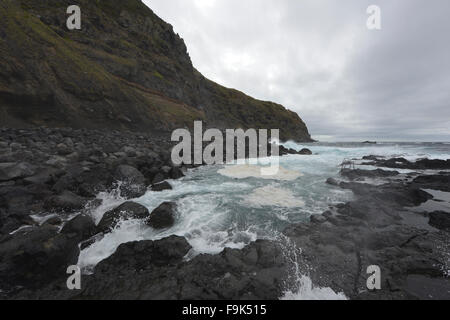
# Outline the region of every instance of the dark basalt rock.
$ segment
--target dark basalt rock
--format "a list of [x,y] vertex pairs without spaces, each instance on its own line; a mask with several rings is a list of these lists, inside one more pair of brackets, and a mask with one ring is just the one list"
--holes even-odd
[[434,159],[422,159],[415,162],[411,162],[403,158],[394,158],[385,160],[376,158],[373,162],[366,163],[364,164],[370,165],[374,165],[379,167],[394,168],[416,170],[445,170],[450,169],[450,159],[446,160]]
[[128,199],[140,197],[145,194],[146,190],[146,180],[143,174],[133,167],[128,165],[122,165],[117,168],[115,172],[114,177],[117,181],[121,182],[120,186],[121,194]]
[[120,220],[139,219],[144,219],[149,217],[149,212],[147,208],[137,203],[133,202],[126,202],[115,209],[105,213],[97,227],[99,231],[106,232],[112,230],[117,224]]
[[385,157],[382,156],[372,155],[369,156],[365,156],[361,159],[364,160],[377,161]]
[[80,210],[84,207],[87,202],[87,199],[81,197],[69,191],[64,191],[62,194],[48,198],[45,202],[45,208],[48,210],[56,210],[69,211]]
[[76,264],[79,252],[78,243],[77,239],[68,235],[58,233],[58,228],[48,225],[43,225],[42,227],[34,228],[28,232],[20,232],[15,234],[5,241],[0,242],[0,286],[3,290],[7,289],[11,290],[17,286],[23,286],[27,288],[37,288],[46,285],[56,279],[66,277],[66,268],[70,265]]
[[151,190],[157,192],[167,190],[171,190],[173,189],[171,185],[166,181],[161,183],[160,183],[153,185],[152,184]]
[[172,227],[175,221],[175,216],[176,204],[172,202],[165,202],[162,204],[152,212],[147,222],[148,225],[155,229],[163,229]]
[[306,148],[303,149],[298,152],[298,154],[303,155],[311,155],[313,154],[312,151]]
[[310,221],[313,223],[315,223],[319,224],[323,223],[327,221],[327,218],[325,216],[321,215],[313,215],[310,217]]
[[158,184],[162,182],[166,179],[166,175],[163,175],[165,174],[161,172],[157,172],[152,181],[152,184]]
[[337,180],[333,178],[328,178],[326,182],[328,184],[334,186],[339,186],[340,183]]
[[341,175],[351,180],[355,180],[362,177],[373,178],[383,178],[397,176],[400,174],[398,171],[390,171],[379,169],[374,170],[348,169],[342,169],[340,172]]
[[78,236],[80,242],[89,239],[97,233],[97,228],[92,218],[84,214],[80,214],[65,224],[61,231],[62,234],[74,234]]
[[62,220],[60,217],[55,216],[53,217],[52,217],[46,220],[45,223],[53,226],[57,226],[61,225],[63,221]]
[[184,237],[172,236],[163,240],[155,241],[144,241],[132,242],[120,245],[114,254],[109,258],[100,263],[95,269],[96,272],[104,273],[111,269],[115,269],[118,267],[131,270],[141,270],[150,268],[153,266],[158,266],[162,267],[170,265],[175,265],[181,263],[183,258],[189,251],[191,247]]
[[56,179],[64,174],[64,171],[53,168],[43,168],[38,171],[35,175],[28,177],[24,179],[23,180],[25,184],[50,184],[54,181],[56,181]]
[[[430,233],[429,229],[418,225],[412,226],[404,223],[402,214],[407,208],[416,206],[429,200],[432,196],[421,190],[419,185],[405,185],[393,182],[378,186],[351,182],[353,183],[341,183],[341,187],[350,188],[356,195],[357,199],[337,207],[335,214],[331,211],[326,214],[327,223],[318,223],[291,225],[284,232],[302,251],[302,260],[305,265],[314,266],[309,274],[315,285],[332,288],[336,292],[343,291],[347,297],[355,299],[415,299],[426,295],[427,288],[418,289],[412,296],[408,283],[408,275],[412,273],[431,278],[442,287],[448,287],[444,274],[446,249],[444,244],[450,240],[447,233]],[[382,290],[370,292],[366,290],[366,268],[371,265],[383,266],[383,275]],[[441,212],[429,219],[442,226],[446,224],[446,220],[439,220],[445,217]]]
[[35,168],[29,164],[27,163],[21,162],[23,163],[0,163],[0,182],[13,180],[27,177],[32,176],[35,172]]
[[173,179],[179,179],[185,176],[182,170],[178,167],[172,167],[172,169],[170,171],[170,178]]
[[445,192],[450,192],[450,174],[446,173],[445,174],[435,175],[422,175],[418,177],[413,180],[413,183],[426,189],[432,189],[439,190]]
[[429,214],[430,218],[429,224],[434,227],[442,230],[446,230],[450,231],[450,212],[448,212],[436,211]]
[[137,242],[121,245],[114,255],[100,263],[95,269],[94,275],[88,279],[83,291],[75,294],[71,299],[148,299],[152,300],[169,299],[194,300],[243,299],[278,299],[283,293],[283,280],[287,278],[286,265],[287,260],[280,245],[267,241],[258,241],[241,250],[225,249],[220,255],[200,255],[188,262],[183,262],[182,259],[191,248],[185,239],[176,236],[154,242],[150,241]]
[[[290,155],[288,154],[295,155],[311,155],[313,154],[312,151],[306,148],[303,149],[299,151],[297,151],[293,149],[288,149],[283,146],[284,145],[279,145],[279,155],[283,156],[284,155]],[[269,144],[267,148],[268,151],[272,149],[271,148]]]

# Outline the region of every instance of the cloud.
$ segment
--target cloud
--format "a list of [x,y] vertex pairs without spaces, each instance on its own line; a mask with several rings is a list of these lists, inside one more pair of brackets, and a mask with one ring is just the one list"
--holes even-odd
[[[303,118],[314,136],[326,136],[336,140],[386,139],[393,140],[450,140],[450,43],[447,39],[450,32],[450,2],[446,0],[427,1],[423,0],[351,0],[345,1],[323,0],[169,0],[148,0],[144,2],[166,21],[184,38],[195,67],[207,77],[228,87],[233,87],[257,98],[278,102],[295,111]],[[372,4],[379,5],[382,11],[382,31],[369,31],[366,27],[367,7]]]

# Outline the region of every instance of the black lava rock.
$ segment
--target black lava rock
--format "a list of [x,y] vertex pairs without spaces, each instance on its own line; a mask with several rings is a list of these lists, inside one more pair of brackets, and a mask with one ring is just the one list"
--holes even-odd
[[166,202],[162,204],[152,212],[147,222],[148,225],[155,229],[163,229],[172,227],[175,221],[175,216],[176,204],[172,202]]

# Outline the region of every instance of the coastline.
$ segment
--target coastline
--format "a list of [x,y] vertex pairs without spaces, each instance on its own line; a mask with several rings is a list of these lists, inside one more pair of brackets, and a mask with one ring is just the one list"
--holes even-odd
[[[137,134],[107,133],[86,130],[54,129],[16,130],[2,129],[2,163],[18,163],[2,173],[12,175],[0,183],[2,210],[2,235],[0,246],[2,270],[8,271],[0,278],[3,299],[120,299],[279,299],[288,291],[298,290],[299,275],[308,276],[317,288],[330,288],[336,293],[341,293],[350,299],[426,299],[429,287],[442,288],[436,293],[441,298],[448,298],[444,290],[448,285],[448,233],[446,216],[436,213],[417,219],[404,219],[410,207],[415,207],[433,198],[424,188],[448,192],[450,174],[437,171],[432,175],[422,173],[394,174],[383,169],[343,171],[342,181],[329,180],[333,187],[353,191],[355,199],[346,203],[335,205],[321,215],[313,215],[308,223],[293,224],[286,228],[280,241],[258,240],[240,249],[227,249],[216,255],[201,254],[189,260],[184,259],[192,247],[184,238],[173,236],[162,240],[133,242],[120,245],[115,254],[97,264],[93,275],[83,276],[83,287],[81,291],[70,291],[66,289],[64,266],[75,263],[81,245],[98,231],[86,220],[68,233],[63,229],[77,212],[86,210],[86,203],[95,200],[95,193],[112,189],[118,166],[134,167],[138,172],[124,170],[134,184],[119,186],[132,199],[143,193],[149,185],[157,185],[168,178],[182,177],[182,168],[171,167],[167,143],[154,137]],[[371,292],[366,289],[366,276],[364,267],[373,264],[383,265],[382,290]],[[40,225],[29,217],[30,209],[56,212],[56,218]],[[449,162],[429,162],[421,162],[423,169],[446,170]],[[384,167],[391,162],[368,155],[364,161],[367,165]],[[380,187],[357,181],[364,177],[382,177],[387,180]],[[43,263],[35,259],[43,253],[48,259]],[[403,162],[403,167],[417,168],[415,163]],[[23,278],[27,267],[34,271],[31,276]],[[24,252],[22,256],[15,253],[19,248]],[[20,229],[24,224],[31,224],[30,228]],[[26,264],[18,269],[17,261]],[[143,184],[136,188],[135,181]],[[427,220],[433,221],[431,227]]]

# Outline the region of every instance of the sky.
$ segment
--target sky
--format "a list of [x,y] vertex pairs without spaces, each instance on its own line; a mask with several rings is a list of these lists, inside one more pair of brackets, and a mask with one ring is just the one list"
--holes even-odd
[[[173,26],[175,31],[185,40],[193,64],[203,75],[227,87],[237,89],[258,99],[274,101],[298,113],[307,125],[312,136],[323,141],[358,141],[363,140],[390,141],[450,141],[450,1],[446,0],[270,0],[143,0],[155,13]],[[368,30],[367,25],[368,15],[367,8],[376,4],[381,10],[381,30]]]

